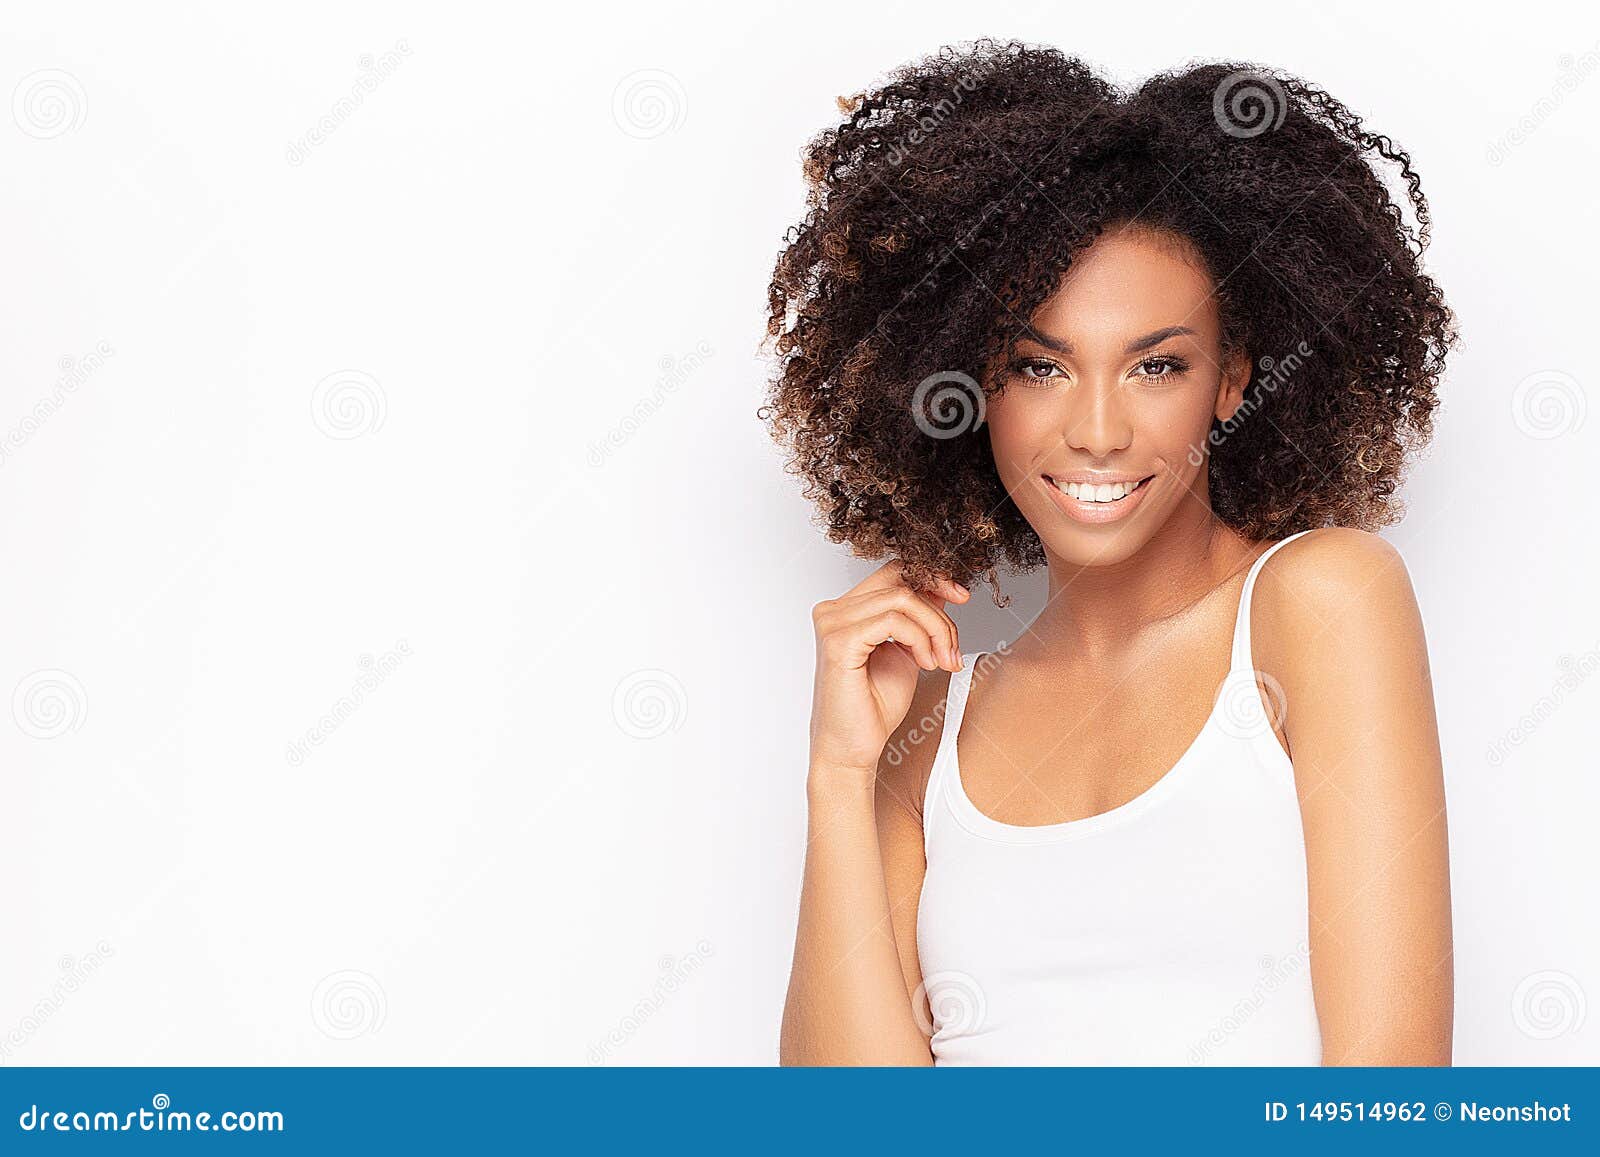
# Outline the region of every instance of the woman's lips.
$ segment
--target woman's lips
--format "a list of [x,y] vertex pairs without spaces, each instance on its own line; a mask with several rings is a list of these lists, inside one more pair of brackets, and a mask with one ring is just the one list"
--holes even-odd
[[1087,524],[1103,524],[1119,521],[1130,516],[1142,502],[1154,476],[1147,477],[1131,492],[1121,499],[1107,502],[1094,502],[1073,498],[1059,488],[1049,475],[1041,475],[1040,480],[1052,500],[1063,512],[1076,521]]

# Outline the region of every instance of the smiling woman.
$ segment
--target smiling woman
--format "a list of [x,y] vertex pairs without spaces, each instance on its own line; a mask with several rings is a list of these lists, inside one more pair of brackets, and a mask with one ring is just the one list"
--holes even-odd
[[[1285,74],[1223,63],[1161,75],[1125,95],[1055,50],[983,43],[899,69],[808,150],[812,210],[779,259],[770,290],[770,332],[781,358],[766,413],[836,540],[887,563],[848,593],[819,603],[808,787],[812,822],[781,1050],[786,1063],[1449,1063],[1451,1052],[1450,902],[1439,746],[1420,613],[1402,560],[1373,530],[1400,517],[1395,494],[1410,452],[1426,442],[1454,322],[1420,263],[1429,215],[1408,156],[1325,93]],[[1049,568],[1048,602],[1013,646],[965,652],[946,603],[966,603],[974,575],[999,590],[999,565]],[[1413,234],[1364,154],[1398,162],[1421,233]],[[943,718],[936,745],[916,721]]]

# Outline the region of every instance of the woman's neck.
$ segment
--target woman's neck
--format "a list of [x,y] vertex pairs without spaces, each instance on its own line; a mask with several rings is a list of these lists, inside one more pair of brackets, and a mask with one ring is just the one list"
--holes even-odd
[[1046,552],[1049,569],[1049,597],[1045,606],[1030,625],[1028,636],[1047,652],[1091,656],[1119,651],[1151,625],[1184,612],[1239,570],[1254,553],[1256,545],[1216,519],[1207,508],[1201,517],[1184,517],[1181,510],[1133,555],[1112,564],[1075,563]]

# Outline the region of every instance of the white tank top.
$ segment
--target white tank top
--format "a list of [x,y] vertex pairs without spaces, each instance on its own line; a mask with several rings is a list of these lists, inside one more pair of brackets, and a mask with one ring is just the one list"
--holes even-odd
[[1292,765],[1277,739],[1252,673],[1249,604],[1257,574],[1271,554],[1298,534],[1270,546],[1249,570],[1236,614],[1231,665],[1207,722],[1175,765],[1149,789],[1121,806],[1087,818],[1040,826],[1007,825],[979,811],[961,785],[956,742],[978,653],[964,655],[963,669],[950,678],[941,737],[923,803],[926,869],[918,911],[917,944],[933,1019],[931,1045],[936,1064],[1029,1065],[1321,1065],[1321,1042],[1310,977],[1305,849]]

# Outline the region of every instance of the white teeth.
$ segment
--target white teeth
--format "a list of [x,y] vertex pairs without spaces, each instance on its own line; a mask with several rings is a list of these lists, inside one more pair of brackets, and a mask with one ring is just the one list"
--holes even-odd
[[1063,483],[1052,479],[1057,488],[1073,498],[1088,502],[1105,503],[1122,499],[1139,486],[1138,482],[1104,484],[1097,486],[1072,482]]

